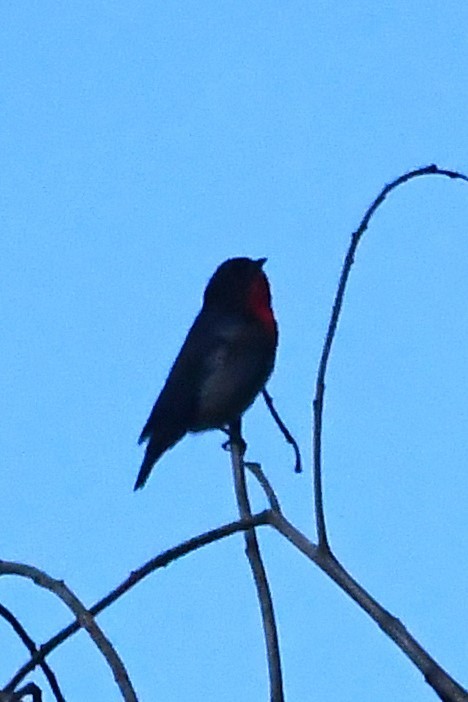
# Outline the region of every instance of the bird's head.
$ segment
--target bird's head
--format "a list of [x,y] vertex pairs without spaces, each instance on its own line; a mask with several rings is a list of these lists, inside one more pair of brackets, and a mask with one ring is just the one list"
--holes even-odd
[[204,296],[204,305],[209,307],[215,306],[229,312],[246,313],[252,315],[269,326],[275,326],[274,318],[271,307],[271,294],[268,280],[262,268],[267,259],[263,258],[255,260],[245,257],[231,258],[221,264],[215,272],[207,285]]

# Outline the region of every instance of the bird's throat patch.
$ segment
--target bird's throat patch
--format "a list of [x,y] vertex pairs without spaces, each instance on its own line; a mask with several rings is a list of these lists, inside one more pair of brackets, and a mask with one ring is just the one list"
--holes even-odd
[[276,334],[276,324],[271,305],[271,296],[268,282],[262,272],[253,281],[250,288],[248,298],[248,307],[251,313],[253,313],[258,320],[262,322],[267,329],[272,333]]

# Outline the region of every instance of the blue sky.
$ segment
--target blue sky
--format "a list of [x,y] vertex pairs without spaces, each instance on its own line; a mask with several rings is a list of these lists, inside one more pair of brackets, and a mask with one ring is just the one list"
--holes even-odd
[[[280,332],[279,354],[269,389],[310,463],[311,401],[316,368],[344,252],[364,210],[384,184],[406,170],[431,163],[468,172],[468,5],[463,2],[213,2],[25,2],[3,2],[0,13],[2,187],[0,193],[0,292],[2,319],[1,491],[1,557],[31,563],[66,581],[89,606],[150,556],[197,533],[231,520],[236,514],[228,457],[216,432],[188,438],[163,458],[142,493],[131,493],[142,456],[137,437],[199,305],[206,282],[219,262],[233,255],[266,256]],[[358,254],[330,364],[325,411],[324,450],[325,503],[332,545],[350,572],[406,626],[449,672],[467,686],[467,422],[468,260],[466,242],[468,186],[439,178],[426,178],[399,189],[376,215]],[[192,555],[148,579],[98,619],[124,659],[141,700],[210,702],[267,699],[267,679],[258,609],[241,538],[233,538]],[[419,674],[387,638],[322,573],[270,531],[261,536],[279,621],[287,700],[429,702],[435,698]],[[294,475],[291,455],[260,400],[245,417],[250,456],[260,461],[275,487],[288,518],[313,535],[311,474]],[[82,632],[50,657],[67,700],[120,699],[111,676]],[[5,577],[0,583],[0,598],[20,616],[35,641],[42,642],[70,619],[60,604],[28,584]],[[26,655],[2,623],[0,677],[6,681]]]

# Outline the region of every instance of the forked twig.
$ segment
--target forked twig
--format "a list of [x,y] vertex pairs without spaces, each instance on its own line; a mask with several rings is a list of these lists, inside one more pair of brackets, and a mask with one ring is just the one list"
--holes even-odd
[[468,692],[442,668],[417,641],[400,621],[389,612],[366,591],[346,570],[330,551],[325,550],[312,542],[281,514],[276,512],[270,512],[270,524],[274,527],[307,557],[317,565],[373,619],[379,626],[397,645],[422,673],[426,681],[444,702],[468,702]]
[[[85,629],[106,660],[113,674],[125,702],[138,702],[136,695],[123,663],[110,642],[96,623],[93,617],[76,596],[61,580],[56,580],[43,571],[29,565],[7,561],[0,561],[0,575],[17,575],[31,580],[37,585],[48,590],[60,598],[65,605],[72,611],[80,625]],[[16,689],[9,684],[4,690],[8,692]]]
[[35,683],[29,682],[23,687],[15,692],[0,692],[0,702],[22,702],[26,697],[30,697],[33,702],[42,702],[42,691]]
[[[139,582],[153,572],[194,551],[204,546],[250,528],[269,523],[269,509],[252,516],[249,520],[237,520],[203,533],[161,553],[134,571],[119,585],[89,609],[89,613],[94,617],[103,611],[126,593]],[[16,673],[3,690],[12,692],[22,680],[54,650],[83,626],[82,622],[75,620],[43,644],[33,656]]]
[[[10,624],[10,625],[29,651],[30,655],[34,655],[38,650],[36,645],[15,615],[4,605],[0,603],[0,616]],[[50,686],[52,692],[58,702],[66,702],[58,684],[56,676],[46,661],[41,661],[40,666]]]
[[42,702],[42,692],[40,688],[34,683],[30,682],[20,689],[18,690],[16,694],[21,701],[27,696],[31,697],[32,702]]

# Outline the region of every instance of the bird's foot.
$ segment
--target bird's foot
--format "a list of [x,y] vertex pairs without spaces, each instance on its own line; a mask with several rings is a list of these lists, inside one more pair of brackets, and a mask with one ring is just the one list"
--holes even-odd
[[247,444],[242,437],[238,423],[234,423],[227,427],[223,427],[223,431],[229,436],[228,440],[224,442],[222,446],[224,450],[230,451],[233,445],[236,445],[239,449],[243,459],[247,449]]
[[245,455],[247,448],[247,444],[242,437],[232,437],[222,443],[222,448],[227,451],[231,451],[232,446],[234,445],[238,446],[242,457]]

